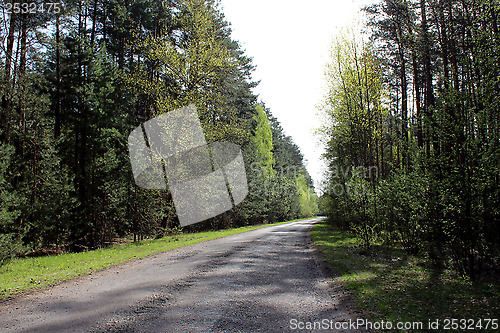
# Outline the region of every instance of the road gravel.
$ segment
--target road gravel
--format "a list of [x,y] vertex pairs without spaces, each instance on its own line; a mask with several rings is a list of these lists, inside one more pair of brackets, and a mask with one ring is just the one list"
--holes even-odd
[[[48,289],[34,292],[0,303],[0,332],[257,332],[326,332],[337,323],[357,320],[360,315],[350,306],[351,302],[345,292],[334,279],[327,276],[309,238],[309,231],[318,218],[268,227],[190,246],[129,262],[57,285]],[[298,329],[309,322],[316,323],[316,329]],[[340,332],[355,331],[346,329]]]

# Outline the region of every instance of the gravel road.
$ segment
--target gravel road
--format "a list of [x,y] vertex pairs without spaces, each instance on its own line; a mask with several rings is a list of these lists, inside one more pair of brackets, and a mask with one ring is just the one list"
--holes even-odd
[[315,331],[324,332],[329,330],[298,329],[309,322],[328,321],[328,329],[336,322],[356,320],[357,314],[349,307],[342,289],[333,280],[326,277],[317,260],[309,238],[309,231],[316,220],[313,219],[268,227],[190,246],[127,263],[61,284],[45,290],[18,297],[0,304],[0,331],[39,332],[308,332]]

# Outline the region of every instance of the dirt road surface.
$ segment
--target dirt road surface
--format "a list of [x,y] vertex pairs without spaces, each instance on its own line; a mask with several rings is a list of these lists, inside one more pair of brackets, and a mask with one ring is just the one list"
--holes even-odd
[[[345,300],[345,294],[335,281],[326,277],[317,260],[309,238],[309,230],[317,219],[281,224],[202,243],[133,261],[66,282],[45,290],[18,297],[0,304],[0,332],[232,332],[326,332],[338,322],[356,321],[357,316]],[[302,329],[318,321],[322,321],[322,327],[316,330]]]

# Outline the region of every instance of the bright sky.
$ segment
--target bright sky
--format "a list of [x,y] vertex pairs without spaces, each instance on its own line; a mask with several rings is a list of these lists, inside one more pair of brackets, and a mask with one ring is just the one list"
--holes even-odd
[[254,91],[278,119],[282,125],[286,134],[291,136],[304,155],[308,171],[318,187],[324,168],[321,158],[323,148],[319,146],[318,138],[312,132],[321,125],[316,108],[324,93],[324,68],[327,61],[330,44],[338,29],[353,21],[362,6],[375,0],[311,0],[307,1],[285,0],[221,0],[222,9],[233,30],[232,38],[239,41],[248,56],[253,57],[253,63],[257,66],[252,79],[262,81]]

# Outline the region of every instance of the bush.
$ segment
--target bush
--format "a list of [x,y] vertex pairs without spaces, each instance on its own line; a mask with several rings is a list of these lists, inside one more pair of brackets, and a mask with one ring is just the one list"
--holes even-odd
[[15,257],[26,254],[27,249],[23,245],[21,240],[13,234],[0,234],[0,265],[9,260]]

